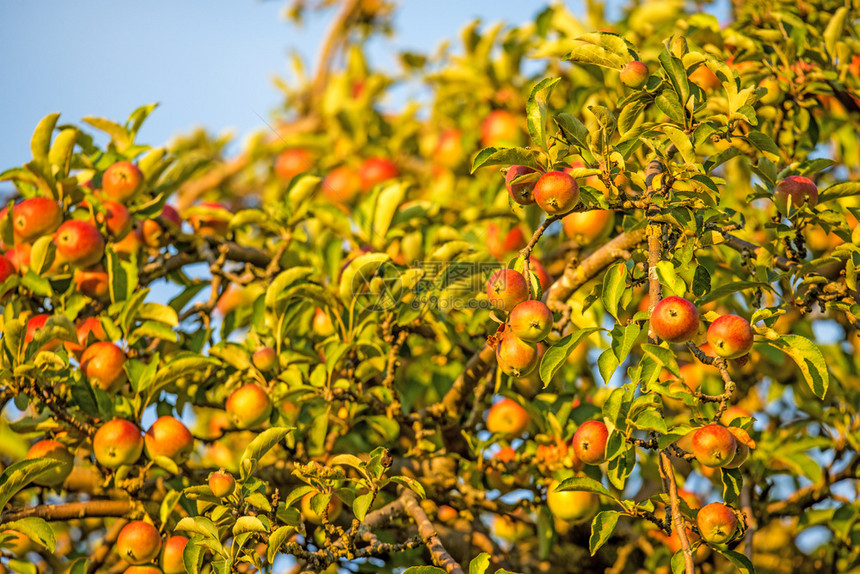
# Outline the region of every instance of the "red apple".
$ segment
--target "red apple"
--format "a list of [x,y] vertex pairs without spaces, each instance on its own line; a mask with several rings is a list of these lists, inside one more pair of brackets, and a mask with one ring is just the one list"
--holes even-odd
[[120,532],[116,542],[117,551],[121,558],[127,562],[134,565],[144,564],[153,560],[157,557],[161,548],[161,538],[157,529],[150,523],[140,520],[127,523]]
[[102,205],[104,209],[104,213],[99,213],[90,221],[95,225],[96,222],[105,224],[109,237],[115,240],[119,240],[126,236],[131,229],[132,221],[131,215],[128,209],[123,204],[113,201],[103,201]]
[[481,139],[483,147],[491,147],[501,145],[516,145],[520,141],[522,134],[519,122],[515,116],[506,110],[494,110],[488,114],[482,123],[481,128]]
[[75,269],[73,276],[73,280],[77,289],[85,295],[91,298],[104,302],[109,301],[109,276],[103,265],[99,264],[87,269]]
[[32,241],[37,238],[55,232],[62,222],[63,213],[59,205],[55,200],[43,197],[33,197],[20,202],[13,207],[12,220],[14,234],[16,238],[16,243]]
[[552,329],[553,321],[553,314],[543,302],[536,300],[527,300],[517,305],[511,312],[508,320],[512,333],[524,341],[536,343],[544,340],[549,334]]
[[710,544],[719,545],[725,544],[731,541],[734,537],[737,530],[738,522],[737,517],[733,510],[724,504],[717,502],[713,502],[700,509],[697,514],[697,525],[703,539]]
[[0,285],[7,280],[12,275],[16,274],[16,266],[8,259],[4,256],[0,255]]
[[135,424],[123,419],[114,419],[100,426],[93,439],[93,451],[98,462],[104,467],[113,469],[123,465],[132,465],[141,457],[144,445],[144,441],[139,428]]
[[552,277],[538,260],[533,257],[529,257],[530,267],[530,271],[536,274],[542,290],[545,291],[550,288],[554,281]]
[[551,171],[544,174],[536,183],[533,190],[535,202],[549,215],[555,215],[567,213],[575,207],[579,201],[579,188],[575,179],[568,174],[560,171]]
[[754,334],[748,321],[736,315],[723,315],[714,321],[707,330],[707,340],[716,355],[729,359],[735,359],[747,354],[752,348],[754,340]]
[[104,254],[105,241],[98,229],[89,222],[78,220],[69,220],[62,224],[57,231],[55,239],[58,254],[66,261],[77,267],[90,267],[101,261]]
[[225,409],[230,416],[237,428],[246,429],[260,426],[268,419],[271,412],[272,404],[267,392],[256,384],[249,383],[233,392],[227,400]]
[[523,183],[513,183],[515,179],[528,174],[534,173],[538,170],[525,166],[519,165],[512,165],[508,170],[505,177],[506,187],[511,198],[515,202],[521,205],[530,205],[535,203],[533,192],[536,182],[534,181]]
[[113,343],[104,341],[94,343],[85,349],[81,357],[81,370],[87,378],[90,384],[109,392],[116,392],[126,380],[126,374],[124,368],[126,356],[122,349]]
[[342,165],[331,170],[322,183],[322,190],[324,195],[333,201],[344,204],[349,204],[361,193],[362,183],[360,175],[352,168],[346,165]]
[[139,238],[142,243],[150,247],[156,248],[166,246],[169,240],[168,234],[174,227],[176,231],[181,231],[182,220],[179,214],[173,206],[165,204],[162,209],[161,213],[157,219],[147,219],[142,221],[139,228],[140,236]]
[[399,176],[399,171],[397,167],[391,160],[380,157],[374,157],[364,161],[360,168],[359,173],[362,189],[365,193],[369,191],[379,184],[395,178]]
[[208,484],[214,496],[221,498],[224,498],[232,495],[235,489],[235,480],[232,475],[227,472],[223,469],[212,473],[208,480]]
[[487,294],[491,305],[503,312],[508,313],[515,307],[522,302],[528,299],[528,288],[524,276],[516,270],[510,269],[499,269],[490,277],[487,287]]
[[703,62],[694,71],[689,74],[689,80],[698,86],[703,90],[708,91],[716,90],[722,86],[721,82],[714,72],[709,69]]
[[201,235],[211,235],[221,237],[225,236],[229,230],[229,222],[232,215],[228,208],[221,203],[209,202],[201,202],[198,207],[204,208],[213,212],[218,215],[205,215],[195,214],[191,215],[187,218],[195,232]]
[[[322,524],[322,519],[321,515],[314,511],[310,501],[316,493],[310,492],[301,499],[300,506],[303,517],[310,522],[317,525]],[[332,496],[326,510],[326,515],[329,522],[334,521],[340,514],[342,510],[342,501],[336,496]]]
[[588,245],[604,235],[614,221],[614,212],[610,210],[589,210],[591,211],[575,212],[570,213],[562,219],[563,230],[568,237],[583,246]]
[[66,342],[64,344],[68,352],[76,356],[80,355],[88,345],[87,344],[90,332],[97,341],[102,341],[108,338],[98,317],[89,317],[81,322],[76,328],[78,343]]
[[[25,334],[25,343],[29,343],[33,341],[37,331],[43,328],[50,317],[50,315],[44,314],[37,314],[30,318],[28,321]],[[43,345],[40,350],[43,351],[53,351],[60,347],[61,342],[57,339],[52,339]]]
[[277,158],[275,164],[275,173],[277,177],[285,181],[289,181],[299,174],[307,173],[313,168],[314,164],[313,160],[309,151],[303,148],[288,148],[281,153]]
[[435,164],[450,168],[456,167],[464,158],[464,154],[461,131],[455,129],[448,129],[441,133],[435,150],[433,156]]
[[538,365],[539,355],[536,345],[521,339],[512,333],[506,332],[498,342],[496,348],[496,357],[499,366],[504,373],[517,378],[525,377],[532,373]]
[[648,76],[648,68],[642,61],[634,60],[624,65],[620,72],[620,80],[625,86],[637,89],[641,87],[646,83]]
[[654,308],[651,317],[651,326],[655,334],[660,338],[671,343],[683,343],[693,338],[698,332],[700,320],[698,310],[690,301],[678,296],[672,296],[661,299]]
[[737,444],[734,435],[724,426],[717,424],[709,424],[694,431],[692,437],[692,451],[699,463],[705,466],[715,468],[722,467],[731,462],[736,453]]
[[489,431],[493,433],[498,433],[510,438],[520,437],[529,425],[530,419],[528,412],[515,401],[509,398],[504,398],[493,405],[489,410],[486,420],[486,426]]
[[130,162],[126,161],[121,161],[113,164],[107,168],[102,177],[102,188],[106,196],[111,200],[124,203],[135,196],[143,188],[144,182],[144,176],[141,170],[137,166]]
[[194,445],[194,438],[184,424],[172,416],[162,416],[156,420],[146,432],[144,438],[146,454],[151,459],[160,456],[166,457],[180,463],[186,460]]
[[72,471],[74,463],[74,457],[65,445],[54,440],[41,440],[30,447],[25,459],[47,458],[59,461],[59,465],[44,473],[32,481],[36,484],[51,487],[61,485]]
[[185,548],[189,540],[186,536],[176,535],[168,538],[164,544],[161,557],[161,567],[164,574],[185,574],[186,570],[184,565],[183,554]]
[[603,463],[606,457],[606,448],[608,437],[608,430],[605,424],[601,421],[592,420],[585,422],[578,427],[573,437],[572,443],[572,447],[578,458],[583,462],[587,464],[596,465]]
[[785,216],[790,216],[805,203],[810,207],[814,207],[818,201],[818,190],[816,185],[811,179],[801,176],[794,175],[786,178],[779,182],[774,192],[774,203],[781,214]]
[[496,223],[490,223],[487,227],[486,243],[488,252],[497,259],[501,259],[508,254],[514,251],[518,251],[526,246],[527,242],[521,226],[517,225],[513,226],[505,235]]
[[20,243],[4,253],[5,257],[12,265],[17,272],[23,275],[26,272],[30,265],[32,246],[28,243]]

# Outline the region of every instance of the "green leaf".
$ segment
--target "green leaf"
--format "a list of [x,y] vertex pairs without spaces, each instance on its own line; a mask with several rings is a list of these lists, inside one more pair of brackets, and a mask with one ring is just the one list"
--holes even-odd
[[410,489],[414,492],[421,498],[426,498],[426,494],[424,488],[419,481],[405,476],[392,476],[390,481]]
[[339,288],[339,293],[342,300],[348,305],[352,302],[355,296],[366,288],[374,275],[382,264],[388,261],[391,257],[386,253],[371,253],[357,257],[351,262],[344,271],[341,278]]
[[599,482],[591,478],[584,476],[574,476],[566,479],[556,486],[555,492],[570,491],[580,491],[591,492],[596,494],[613,498],[609,491]]
[[740,492],[743,484],[743,478],[740,470],[736,468],[731,469],[721,468],[721,474],[723,487],[722,492],[724,502],[730,505],[738,501],[740,496]]
[[832,60],[836,55],[836,45],[843,33],[847,15],[849,10],[847,6],[841,6],[833,14],[830,18],[824,31],[823,36],[828,54]]
[[472,163],[471,173],[482,167],[501,165],[503,166],[518,165],[522,165],[536,169],[540,168],[538,160],[539,154],[537,150],[533,150],[520,147],[499,148],[490,147],[481,150],[476,156]]
[[112,121],[103,118],[93,117],[83,117],[82,121],[104,132],[110,136],[113,144],[121,154],[131,145],[132,141],[126,128]]
[[183,554],[183,562],[185,569],[188,574],[197,574],[200,572],[200,568],[204,554],[207,550],[206,547],[198,543],[201,537],[192,537],[186,545]]
[[654,360],[659,366],[668,370],[675,376],[680,376],[679,369],[674,352],[670,349],[661,346],[648,343],[642,344],[642,349],[645,354],[653,358]]
[[751,130],[749,133],[742,137],[765,154],[771,161],[779,161],[779,149],[776,145],[771,137],[759,131]]
[[581,150],[589,151],[588,138],[588,131],[584,124],[576,117],[568,113],[562,113],[555,116],[555,120],[562,132],[570,143]]
[[15,521],[7,522],[2,525],[4,530],[12,530],[23,534],[52,553],[56,550],[56,538],[53,530],[49,523],[41,518],[31,517]]
[[152,320],[174,327],[178,327],[178,316],[176,311],[171,307],[157,303],[144,303],[140,306],[137,317],[141,320]]
[[664,126],[664,131],[676,148],[685,162],[692,164],[696,163],[696,155],[689,137],[681,130],[672,126]]
[[177,531],[183,531],[201,535],[217,542],[220,544],[220,540],[217,528],[210,519],[202,516],[196,516],[192,517],[183,517],[173,529]]
[[703,297],[697,299],[695,303],[697,307],[701,306],[712,301],[717,301],[737,292],[758,288],[763,288],[771,290],[771,286],[767,283],[751,281],[737,281],[720,286],[714,289]]
[[60,114],[58,113],[53,113],[44,117],[39,123],[34,131],[31,141],[31,151],[34,159],[39,166],[47,167],[49,163],[49,156],[53,132]]
[[541,148],[546,149],[546,130],[547,100],[553,88],[562,78],[546,78],[537,84],[532,90],[526,105],[527,124],[528,130],[533,141],[538,144]]
[[631,423],[640,430],[653,431],[663,434],[668,432],[667,426],[665,420],[659,412],[655,409],[643,410],[635,416]]
[[594,32],[576,38],[577,45],[562,59],[584,64],[589,64],[616,70],[620,70],[630,59],[630,54],[625,40],[616,34],[605,32]]
[[50,164],[58,168],[58,175],[62,178],[66,177],[69,173],[75,145],[77,139],[78,131],[76,128],[65,128],[55,137],[49,153],[49,160]]
[[593,519],[591,526],[591,535],[589,541],[589,547],[592,557],[599,548],[605,544],[613,533],[616,527],[620,512],[612,510],[599,512]]
[[820,204],[827,201],[847,197],[851,197],[860,195],[860,181],[847,181],[831,185],[820,193],[818,203]]
[[550,347],[545,353],[541,361],[540,370],[540,375],[545,387],[549,383],[576,347],[587,337],[594,332],[601,329],[598,327],[589,327],[569,334]]
[[655,98],[655,104],[659,110],[666,114],[670,119],[682,125],[685,119],[684,110],[677,94],[673,91],[665,89]]
[[603,287],[601,296],[605,309],[618,321],[618,307],[626,287],[627,268],[624,262],[621,262],[608,270],[604,276]]
[[827,392],[829,385],[829,374],[825,360],[819,348],[810,340],[798,335],[784,335],[776,340],[763,340],[768,344],[783,351],[793,359],[798,366],[812,392],[821,400]]
[[686,290],[686,284],[676,273],[675,268],[672,262],[663,260],[657,263],[656,270],[661,284],[672,292],[672,294],[680,297],[684,297]]
[[244,533],[251,532],[266,532],[267,530],[262,521],[258,518],[254,516],[241,516],[236,521],[232,530],[234,536]]
[[684,574],[686,570],[685,569],[685,561],[684,554],[683,550],[678,550],[672,557],[670,562],[670,566],[673,574]]
[[20,461],[9,466],[0,475],[0,510],[4,509],[9,500],[43,473],[53,469],[61,463],[55,459],[43,458]]
[[736,567],[739,574],[755,574],[755,568],[751,561],[744,555],[735,551],[729,550],[718,550],[718,552],[724,556],[728,560]]
[[469,565],[469,574],[484,574],[489,566],[491,557],[488,553],[482,552],[471,561]]
[[373,226],[374,244],[382,246],[394,216],[404,199],[408,185],[401,182],[384,185],[376,197],[376,205],[373,215]]
[[164,497],[160,506],[159,515],[160,521],[162,524],[166,524],[183,493],[181,490],[170,490]]
[[374,493],[371,491],[356,497],[352,505],[354,516],[360,521],[364,520],[371,505],[374,499]]
[[262,457],[288,434],[293,430],[293,427],[275,427],[262,432],[251,441],[246,448],[240,460],[244,461],[253,459],[258,460]]
[[661,66],[664,70],[673,88],[679,99],[680,107],[685,107],[690,97],[690,87],[687,72],[682,61],[678,58],[672,55],[667,48],[664,48],[658,56]]
[[267,560],[269,564],[272,564],[281,547],[284,543],[288,541],[292,534],[296,532],[296,528],[292,526],[281,526],[272,533],[269,538],[267,548]]
[[266,291],[265,300],[265,304],[267,308],[274,308],[276,301],[281,294],[290,287],[299,283],[305,282],[308,277],[314,273],[313,269],[309,267],[293,267],[280,273],[271,283]]

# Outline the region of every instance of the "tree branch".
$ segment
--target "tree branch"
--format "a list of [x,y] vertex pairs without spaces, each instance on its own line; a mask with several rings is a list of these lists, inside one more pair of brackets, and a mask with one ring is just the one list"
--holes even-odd
[[434,563],[441,568],[450,574],[465,574],[458,562],[452,558],[445,549],[438,536],[435,529],[424,511],[418,503],[416,495],[411,491],[404,491],[404,492],[404,506],[405,510],[415,522],[418,527],[419,533],[430,551]]
[[53,504],[21,509],[9,509],[0,516],[0,523],[32,517],[37,517],[49,521],[59,521],[92,517],[115,517],[138,518],[144,514],[142,503],[131,500],[90,500],[90,501],[59,504]]

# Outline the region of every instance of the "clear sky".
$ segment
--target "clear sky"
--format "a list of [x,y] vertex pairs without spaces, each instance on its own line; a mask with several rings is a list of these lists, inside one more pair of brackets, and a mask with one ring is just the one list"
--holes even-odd
[[[288,76],[288,55],[295,49],[309,66],[314,65],[317,49],[332,15],[331,10],[309,20],[299,29],[283,17],[287,0],[151,0],[147,3],[88,0],[40,0],[36,2],[0,2],[0,75],[3,79],[0,114],[0,172],[30,160],[29,139],[38,121],[50,112],[62,112],[60,122],[77,122],[88,114],[122,121],[139,105],[158,101],[162,105],[147,121],[138,141],[157,145],[198,125],[217,133],[230,128],[240,137],[264,125],[260,117],[269,118],[280,97],[271,80],[275,75]],[[531,0],[400,0],[394,39],[378,41],[372,47],[371,58],[381,66],[398,47],[429,50],[447,38],[457,40],[461,27],[477,16],[486,22],[504,21],[515,24],[529,21],[547,2]],[[582,0],[566,0],[567,6],[581,14]]]

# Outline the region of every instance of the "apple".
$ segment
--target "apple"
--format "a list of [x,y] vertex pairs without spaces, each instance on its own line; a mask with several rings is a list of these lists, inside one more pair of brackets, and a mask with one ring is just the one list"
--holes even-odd
[[624,65],[621,70],[619,76],[621,81],[625,86],[636,89],[640,88],[646,83],[648,76],[648,68],[642,61],[634,60]]
[[437,513],[437,518],[440,522],[445,523],[451,523],[459,517],[459,512],[451,506],[447,505],[439,505]]
[[221,470],[212,473],[208,480],[208,484],[214,496],[221,498],[227,497],[233,494],[236,484],[233,476],[222,468]]
[[0,285],[7,280],[12,275],[16,274],[17,270],[15,265],[8,259],[4,256],[0,255]]
[[80,355],[88,345],[87,344],[90,333],[97,340],[104,340],[108,338],[98,317],[89,317],[81,322],[76,328],[78,343],[66,342],[64,344],[68,352],[76,356]]
[[528,174],[537,173],[537,170],[526,166],[518,165],[512,165],[508,170],[505,177],[505,182],[507,190],[512,200],[521,205],[530,205],[535,203],[533,192],[536,181],[520,183],[513,183],[515,179]]
[[55,238],[58,254],[66,261],[76,267],[90,267],[101,261],[104,254],[105,242],[103,237],[96,227],[88,222],[80,220],[69,220],[62,224],[57,231]]
[[32,481],[35,483],[42,486],[51,487],[61,485],[72,471],[74,463],[74,457],[65,445],[55,440],[42,440],[32,445],[28,451],[25,459],[48,458],[59,461],[60,465],[44,473]]
[[505,256],[513,251],[518,251],[527,245],[527,243],[525,235],[520,225],[515,225],[505,235],[501,230],[499,226],[494,223],[489,223],[487,227],[486,244],[488,252],[497,259],[501,259]]
[[716,355],[729,359],[735,359],[747,354],[752,348],[754,340],[754,334],[748,321],[739,316],[730,314],[721,316],[710,325],[707,332],[707,340]]
[[504,398],[493,405],[489,410],[486,420],[486,427],[489,432],[496,434],[501,434],[507,437],[512,438],[520,436],[525,431],[529,424],[530,418],[526,410],[515,401],[509,398]]
[[[162,570],[158,567],[154,565],[150,564],[144,564],[140,565],[133,565],[127,568],[123,572],[123,574],[164,574]],[[185,572],[184,568],[181,572]]]
[[142,224],[137,224],[121,239],[113,242],[112,247],[117,254],[129,257],[133,254],[138,254],[142,244]]
[[0,549],[5,550],[12,555],[19,558],[23,558],[28,553],[33,550],[36,546],[32,540],[22,533],[12,530],[2,530],[0,533],[0,538],[5,537],[12,537],[4,541]]
[[774,192],[773,200],[779,212],[783,215],[787,217],[791,215],[805,203],[810,207],[814,207],[818,201],[818,189],[814,182],[810,179],[802,176],[792,175],[779,182]]
[[23,275],[30,266],[31,254],[32,246],[28,243],[20,243],[4,253],[4,258],[10,262],[17,272]]
[[274,168],[276,176],[282,180],[286,181],[290,181],[297,175],[311,171],[314,165],[310,152],[306,149],[302,148],[289,148],[280,153],[276,160]]
[[734,511],[723,503],[713,502],[700,509],[697,514],[696,520],[699,531],[703,539],[710,544],[715,545],[721,545],[730,542],[734,537],[737,531],[738,523],[737,517]]
[[362,183],[361,178],[357,171],[346,165],[342,165],[331,170],[322,182],[322,190],[324,195],[333,201],[344,204],[351,203],[360,194],[362,187]]
[[249,305],[254,301],[249,291],[234,284],[230,284],[226,291],[220,297],[216,305],[216,309],[222,316],[227,314],[237,308]]
[[713,423],[697,429],[692,433],[691,450],[698,462],[705,466],[713,468],[722,467],[731,462],[736,454],[737,442],[733,434],[724,426]]
[[252,356],[252,360],[255,367],[262,371],[269,371],[275,368],[277,364],[277,355],[275,349],[268,346],[264,346],[257,350]]
[[689,74],[688,79],[705,91],[710,91],[718,89],[723,85],[714,72],[709,69],[703,62],[694,71]]
[[130,522],[124,526],[117,537],[116,546],[118,553],[122,559],[133,565],[143,564],[154,560],[158,555],[161,548],[161,538],[157,529],[150,523],[140,520]]
[[120,347],[110,342],[102,341],[91,344],[82,354],[80,364],[81,370],[91,384],[109,392],[116,392],[121,385],[127,380],[124,368],[126,360],[126,355]]
[[655,334],[663,340],[672,343],[683,343],[693,338],[698,332],[700,322],[698,309],[689,301],[679,296],[672,296],[661,299],[654,308],[651,317],[651,326]]
[[171,227],[175,227],[177,231],[181,231],[182,220],[179,214],[173,206],[166,204],[163,207],[158,219],[147,219],[142,221],[139,228],[140,234],[139,238],[142,243],[150,247],[156,248],[165,246],[168,242],[168,231],[171,231]]
[[[487,465],[485,472],[485,476],[487,484],[490,488],[504,492],[508,492],[516,486],[524,486],[528,484],[529,476],[527,472],[521,471],[513,475],[505,471],[501,471],[492,465]],[[490,461],[493,462],[509,463],[517,460],[517,455],[516,450],[509,446],[505,446],[491,456]]]
[[[25,334],[25,343],[29,343],[33,341],[38,330],[43,328],[50,317],[50,315],[44,314],[37,314],[30,318],[28,321]],[[52,339],[43,345],[40,350],[43,351],[52,351],[58,349],[61,343],[58,339]]]
[[592,420],[582,423],[577,429],[572,440],[572,448],[579,460],[587,464],[594,465],[598,465],[604,462],[606,458],[606,448],[608,437],[608,430],[605,424],[601,421]]
[[75,269],[73,276],[73,281],[78,291],[91,298],[106,303],[109,299],[109,276],[103,265],[98,264],[87,269]]
[[464,152],[462,140],[462,133],[456,129],[448,129],[441,133],[433,155],[433,159],[436,164],[449,168],[453,168],[460,164],[464,157]]
[[376,185],[395,178],[399,176],[399,170],[395,164],[390,160],[382,157],[373,157],[364,161],[359,170],[359,175],[361,182],[361,187],[364,192],[371,191]]
[[536,343],[544,340],[551,331],[553,323],[553,315],[549,308],[542,302],[537,300],[527,300],[517,305],[510,313],[509,322],[512,333],[524,341]]
[[759,102],[766,106],[777,104],[782,98],[783,92],[780,86],[780,82],[775,78],[767,78],[760,82],[759,87],[764,89],[765,93],[759,97]]
[[524,509],[518,508],[514,513],[515,516],[501,515],[495,515],[493,520],[492,529],[495,536],[502,540],[513,543],[531,536],[533,532],[530,522],[527,519]]
[[527,376],[538,366],[539,354],[536,345],[525,341],[510,332],[505,332],[497,343],[496,350],[497,361],[502,371],[511,376],[518,378]]
[[129,209],[122,204],[114,201],[105,200],[101,203],[105,213],[97,213],[90,221],[94,226],[97,223],[104,223],[110,238],[117,240],[124,238],[132,228],[132,219]]
[[744,429],[737,427],[727,427],[736,439],[736,450],[734,455],[730,462],[722,467],[725,468],[739,468],[749,458],[751,450],[750,446],[755,446],[749,435]]
[[258,427],[268,419],[271,412],[272,404],[267,392],[259,386],[253,383],[248,383],[232,393],[227,400],[225,409],[237,428],[246,429]]
[[216,215],[209,215],[195,214],[191,215],[187,218],[195,232],[201,235],[208,235],[220,237],[227,235],[229,228],[229,221],[232,215],[228,208],[221,203],[211,202],[201,202],[198,207],[206,209],[218,214]]
[[535,258],[530,256],[529,259],[530,264],[529,268],[531,272],[534,272],[538,279],[542,290],[545,291],[550,288],[554,281],[551,275],[547,271],[545,267]]
[[[311,500],[316,493],[312,492],[305,495],[300,501],[301,512],[305,519],[314,524],[322,524],[322,519],[321,515],[314,511],[311,505]],[[327,510],[326,514],[329,522],[334,521],[340,515],[342,508],[342,503],[337,496],[332,496],[330,501],[327,506]]]
[[533,192],[535,201],[547,214],[552,215],[564,214],[572,210],[579,201],[579,187],[575,179],[568,174],[561,171],[550,171],[541,176],[535,185]]
[[488,114],[481,124],[481,140],[483,147],[491,147],[501,145],[514,145],[518,144],[522,136],[519,120],[511,113],[506,110],[494,110]]
[[322,308],[316,308],[314,314],[312,321],[312,328],[315,334],[324,338],[332,335],[335,331],[334,325],[329,315]]
[[135,196],[143,187],[145,178],[142,172],[137,166],[130,162],[126,161],[121,161],[113,164],[106,169],[102,177],[102,188],[105,195],[111,200],[124,203]]
[[184,565],[183,554],[185,548],[189,540],[186,536],[176,535],[168,538],[164,544],[161,556],[161,567],[164,574],[185,574],[186,570]]
[[12,219],[13,231],[17,242],[29,242],[42,236],[53,233],[61,225],[63,218],[63,213],[61,207],[55,200],[43,197],[34,197],[25,200],[13,206]]
[[487,293],[490,303],[497,309],[505,313],[509,313],[515,307],[522,302],[528,299],[528,288],[526,280],[522,274],[515,270],[511,269],[499,269],[490,277],[487,287]]
[[614,211],[610,210],[598,210],[600,209],[580,212],[572,212],[565,216],[562,220],[563,229],[566,235],[572,240],[583,246],[591,244],[597,239],[603,237],[606,232],[610,229],[614,221]]
[[93,451],[99,464],[107,468],[114,469],[120,466],[134,464],[141,456],[145,444],[139,428],[133,423],[123,419],[114,419],[100,426],[93,439]]
[[557,480],[553,480],[548,487],[546,498],[549,511],[557,518],[575,524],[584,522],[592,518],[597,512],[599,505],[599,497],[594,493],[582,491],[559,491],[555,489],[561,483]]
[[194,445],[194,438],[184,424],[173,416],[162,416],[156,420],[146,432],[144,438],[146,454],[151,459],[160,456],[166,457],[180,463],[186,460]]

